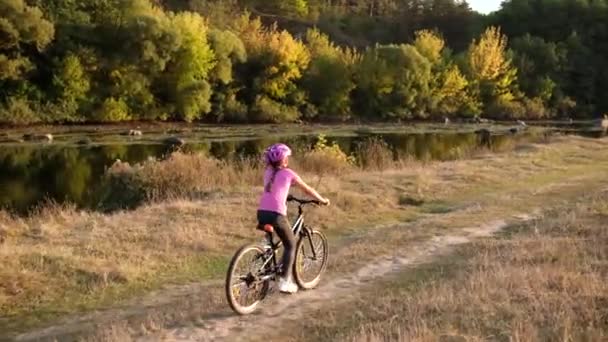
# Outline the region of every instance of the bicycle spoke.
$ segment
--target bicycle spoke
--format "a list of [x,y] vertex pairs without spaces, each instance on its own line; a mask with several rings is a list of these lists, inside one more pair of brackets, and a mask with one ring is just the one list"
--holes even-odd
[[262,298],[264,290],[264,283],[259,280],[264,267],[264,259],[261,254],[254,250],[252,252],[244,256],[236,266],[234,271],[234,275],[231,280],[230,289],[232,293],[233,297],[240,306],[247,307],[252,305],[259,301]]
[[[296,266],[300,279],[305,283],[313,282],[323,270],[326,258],[325,254],[326,252],[324,242],[320,235],[314,234],[311,236],[304,239],[300,245]],[[307,239],[312,239],[312,245],[310,240]]]

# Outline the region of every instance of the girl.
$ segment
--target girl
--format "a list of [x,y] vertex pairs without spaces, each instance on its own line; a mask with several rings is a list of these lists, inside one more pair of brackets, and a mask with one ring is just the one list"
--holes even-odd
[[291,150],[286,144],[274,144],[268,148],[265,152],[264,158],[267,166],[264,176],[264,191],[261,197],[259,208],[257,213],[259,225],[264,225],[269,224],[273,226],[275,231],[284,245],[283,263],[283,274],[279,281],[279,291],[286,293],[297,293],[298,287],[293,280],[292,275],[293,264],[296,250],[295,251],[296,240],[286,216],[287,214],[287,207],[286,202],[291,185],[295,185],[300,188],[307,194],[325,205],[329,205],[331,201],[319,195],[316,191],[301,180],[301,179],[295,172],[288,168],[288,158],[291,154]]

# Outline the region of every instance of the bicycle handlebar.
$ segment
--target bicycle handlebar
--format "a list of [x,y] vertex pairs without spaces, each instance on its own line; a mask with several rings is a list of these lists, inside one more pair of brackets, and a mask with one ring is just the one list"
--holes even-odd
[[319,201],[315,200],[305,200],[297,198],[291,195],[288,195],[287,202],[295,202],[301,205],[312,204],[318,205],[322,205],[323,204]]

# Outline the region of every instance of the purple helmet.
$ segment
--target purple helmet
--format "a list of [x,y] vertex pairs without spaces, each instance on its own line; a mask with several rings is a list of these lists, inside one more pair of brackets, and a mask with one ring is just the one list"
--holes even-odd
[[292,154],[291,150],[286,144],[278,143],[271,146],[266,150],[264,155],[266,163],[270,165],[276,164],[280,162]]

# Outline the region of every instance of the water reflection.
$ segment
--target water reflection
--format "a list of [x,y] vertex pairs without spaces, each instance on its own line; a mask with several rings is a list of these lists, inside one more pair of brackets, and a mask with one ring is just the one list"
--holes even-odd
[[[142,162],[148,158],[162,158],[172,151],[171,147],[160,144],[115,144],[99,146],[17,145],[0,147],[0,206],[20,211],[25,210],[45,199],[51,199],[58,202],[71,202],[83,207],[95,207],[101,178],[106,168],[118,159],[132,163]],[[483,147],[498,150],[504,145],[511,143],[515,140],[528,139],[526,134],[492,136],[470,133],[430,133],[426,134],[406,134],[364,135],[345,137],[329,137],[330,141],[335,142],[347,153],[353,153],[361,143],[373,136],[383,139],[393,150],[396,158],[408,157],[423,160],[440,160],[457,158],[472,150]],[[289,144],[297,151],[301,151],[313,145],[318,139],[314,136],[280,137],[235,141],[210,141],[184,145],[181,149],[186,152],[201,152],[219,158],[230,158],[259,155],[270,144],[280,140]]]

